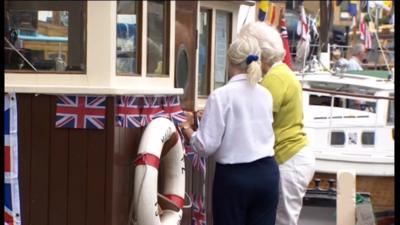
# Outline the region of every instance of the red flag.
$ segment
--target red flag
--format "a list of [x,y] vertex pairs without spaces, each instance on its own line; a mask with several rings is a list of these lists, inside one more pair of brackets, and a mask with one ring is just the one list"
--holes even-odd
[[359,28],[360,30],[360,39],[364,41],[365,48],[370,49],[372,48],[372,44],[371,35],[367,24],[363,17],[361,17],[360,22]]
[[286,53],[283,62],[288,65],[289,68],[292,68],[291,58],[291,54],[289,46],[288,38],[288,34],[284,18],[283,17],[280,21],[280,26],[281,36]]

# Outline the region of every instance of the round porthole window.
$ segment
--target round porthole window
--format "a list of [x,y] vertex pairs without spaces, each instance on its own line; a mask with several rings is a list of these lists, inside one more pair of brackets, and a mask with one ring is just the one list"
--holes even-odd
[[189,73],[189,68],[187,51],[184,45],[181,45],[178,51],[178,54],[176,67],[175,86],[177,88],[185,88],[186,84],[187,84]]

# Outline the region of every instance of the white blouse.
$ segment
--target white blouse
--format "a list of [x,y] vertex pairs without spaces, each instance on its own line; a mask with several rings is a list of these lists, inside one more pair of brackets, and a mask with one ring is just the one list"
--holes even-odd
[[273,147],[275,140],[272,124],[273,122],[273,115],[272,111],[273,103],[272,97],[269,91],[258,84],[251,86],[247,80],[247,74],[240,74],[232,77],[230,81],[224,86],[213,91],[208,98],[204,112],[204,115],[200,123],[197,131],[193,133],[190,141],[192,148],[202,156],[207,156],[213,154],[216,162],[224,164],[244,163],[254,161],[261,158],[274,155]]

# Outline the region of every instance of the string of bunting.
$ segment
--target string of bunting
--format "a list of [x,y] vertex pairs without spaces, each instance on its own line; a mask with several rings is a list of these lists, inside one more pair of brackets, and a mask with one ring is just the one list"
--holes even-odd
[[17,119],[17,109],[16,96],[14,92],[9,94],[5,94],[4,109],[4,179],[4,220],[5,224],[10,225],[21,225],[20,202],[19,190],[18,171],[18,135],[17,128],[18,130]]
[[[186,119],[183,111],[180,105],[179,96],[117,96],[116,99],[117,108],[116,115],[116,123],[118,127],[137,128],[144,127],[156,118],[162,117],[170,119],[175,125],[178,125]],[[56,111],[56,128],[89,129],[104,129],[106,118],[106,96],[89,96],[67,95],[61,95],[57,96]]]

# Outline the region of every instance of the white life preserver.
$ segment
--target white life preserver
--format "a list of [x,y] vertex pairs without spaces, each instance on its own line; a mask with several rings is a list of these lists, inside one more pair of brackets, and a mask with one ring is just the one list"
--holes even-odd
[[[133,198],[134,202],[134,224],[141,225],[179,225],[182,217],[182,209],[184,204],[185,186],[185,172],[184,151],[182,147],[181,141],[174,125],[171,121],[165,118],[157,118],[151,122],[146,128],[142,136],[138,152],[138,156],[135,161],[135,165],[134,194]],[[161,195],[158,192],[158,168],[161,164],[161,175],[164,175],[160,191]],[[162,213],[158,212],[161,205]]]

